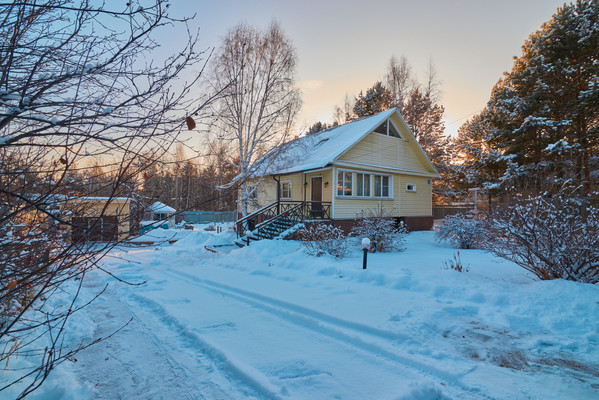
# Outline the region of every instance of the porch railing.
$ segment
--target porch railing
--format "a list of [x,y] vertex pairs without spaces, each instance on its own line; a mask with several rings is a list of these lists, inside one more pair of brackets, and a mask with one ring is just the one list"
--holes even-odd
[[278,201],[270,204],[248,215],[237,221],[236,226],[236,231],[238,236],[242,235],[247,231],[254,231],[259,228],[263,227],[280,218],[287,217],[298,223],[308,220],[331,220],[331,202],[303,201]]

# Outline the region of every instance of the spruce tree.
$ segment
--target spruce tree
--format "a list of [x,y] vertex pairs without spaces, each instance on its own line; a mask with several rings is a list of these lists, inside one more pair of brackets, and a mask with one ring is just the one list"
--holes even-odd
[[503,185],[531,195],[556,190],[564,184],[582,185],[587,193],[597,183],[599,162],[595,155],[599,149],[599,51],[599,1],[580,0],[573,4],[565,5],[538,31],[532,34],[523,46],[521,56],[516,59],[513,68],[494,88],[487,109],[490,145],[502,151],[507,163]]
[[355,117],[360,118],[376,114],[392,107],[392,96],[390,91],[386,88],[383,85],[379,80],[372,86],[374,87],[368,89],[364,95],[361,91],[355,102],[353,110]]

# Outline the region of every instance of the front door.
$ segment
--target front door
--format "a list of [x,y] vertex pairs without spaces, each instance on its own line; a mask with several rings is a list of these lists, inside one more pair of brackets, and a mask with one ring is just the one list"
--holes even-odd
[[322,197],[323,193],[322,184],[322,177],[312,177],[311,180],[311,212],[313,217],[318,218],[322,218]]

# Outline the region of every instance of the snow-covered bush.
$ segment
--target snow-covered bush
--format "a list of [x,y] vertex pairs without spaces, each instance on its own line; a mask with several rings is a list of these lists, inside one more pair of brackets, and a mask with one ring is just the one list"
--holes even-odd
[[408,232],[403,222],[398,222],[392,218],[379,215],[362,215],[358,220],[357,224],[351,229],[351,235],[358,237],[359,241],[365,238],[369,238],[371,243],[370,252],[385,252],[394,250],[401,251],[405,250],[405,238]]
[[348,254],[349,252],[347,241],[344,232],[340,229],[328,224],[316,224],[301,228],[298,232],[298,237],[308,254],[319,256],[326,254],[332,255],[338,258],[342,258]]
[[511,261],[531,272],[541,279],[563,279],[591,283],[599,283],[599,210],[590,204],[589,195],[578,196],[563,194],[558,194],[549,199],[540,197],[520,201],[494,213],[490,222],[494,238],[486,247],[496,255]]
[[435,228],[435,236],[438,241],[442,242],[446,242],[453,247],[463,249],[468,249],[481,247],[486,230],[485,222],[480,216],[470,214],[461,213],[445,217]]

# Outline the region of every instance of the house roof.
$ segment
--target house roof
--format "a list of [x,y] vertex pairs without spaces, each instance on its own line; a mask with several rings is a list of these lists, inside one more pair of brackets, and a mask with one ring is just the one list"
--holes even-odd
[[422,153],[423,157],[430,166],[431,170],[437,172],[405,123],[396,107],[383,112],[348,123],[330,128],[314,134],[305,136],[286,143],[266,155],[258,164],[257,168],[252,175],[257,176],[288,174],[318,169],[331,165],[334,161],[375,129],[396,112],[405,127],[404,133],[409,132],[411,138]]
[[[302,137],[286,143],[262,159],[261,167],[254,175],[274,175],[291,173],[322,168],[332,163],[338,157],[391,116],[397,110],[394,108],[383,112],[348,123],[330,128],[314,134]],[[277,156],[271,160],[269,155]]]
[[151,211],[155,213],[156,214],[172,214],[177,213],[175,209],[160,202],[155,202],[149,207]]

